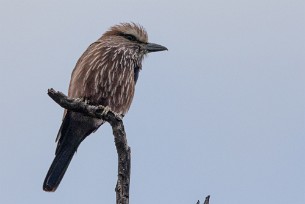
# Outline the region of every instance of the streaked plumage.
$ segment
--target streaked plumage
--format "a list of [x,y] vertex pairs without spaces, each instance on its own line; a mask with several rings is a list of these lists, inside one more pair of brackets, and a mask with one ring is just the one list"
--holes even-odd
[[[92,43],[79,59],[72,73],[68,96],[74,98],[81,98],[93,105],[100,105],[107,106],[113,111],[124,116],[130,107],[134,94],[135,86],[144,56],[148,53],[158,51],[167,50],[166,47],[148,42],[147,34],[143,27],[133,23],[124,23],[112,27],[100,38],[96,42]],[[56,155],[44,181],[43,188],[46,191],[55,191],[59,184],[75,152],[82,141],[104,123],[102,120],[88,117],[78,113],[67,111],[66,110],[62,124],[58,133]]]

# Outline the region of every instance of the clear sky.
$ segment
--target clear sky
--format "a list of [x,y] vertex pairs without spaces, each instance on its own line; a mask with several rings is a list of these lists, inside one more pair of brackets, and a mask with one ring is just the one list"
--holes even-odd
[[77,60],[86,48],[111,26],[121,22],[134,22],[142,24],[148,31],[150,41],[168,47],[169,52],[151,53],[145,60],[138,80],[134,102],[124,121],[132,154],[132,165],[130,203],[143,203],[150,204],[163,203],[192,204],[210,194],[212,204],[269,204],[282,203],[305,204],[305,0],[258,0],[254,1],[236,0],[164,1],[159,0],[105,1],[37,1],[1,0],[0,13],[0,88],[1,97],[0,148],[0,203],[11,204],[24,203],[37,204],[43,203],[48,204],[115,203],[115,186],[117,177],[117,156],[110,126],[106,124],[83,142],[73,160],[61,184],[55,193],[42,192],[42,183],[53,158],[56,145],[55,138],[60,125],[63,110],[47,96],[47,88],[53,88],[67,93],[71,72]]

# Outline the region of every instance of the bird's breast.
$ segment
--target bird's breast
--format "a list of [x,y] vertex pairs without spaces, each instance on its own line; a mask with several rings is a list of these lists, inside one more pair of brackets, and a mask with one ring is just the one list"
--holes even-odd
[[83,98],[87,100],[92,104],[97,105],[109,106],[114,112],[121,114],[125,114],[128,110],[131,104],[134,95],[135,85],[135,64],[131,61],[126,63],[126,60],[123,64],[116,60],[105,63],[102,62],[94,64],[91,60],[91,65],[89,62],[78,65],[72,75],[69,91],[69,96],[77,98]]
[[131,104],[134,95],[135,87],[135,82],[137,79],[140,65],[138,60],[134,59],[135,53],[130,52],[132,50],[117,48],[111,48],[102,43],[94,43],[87,49],[78,61],[72,73],[69,90],[69,97],[82,98],[87,100],[94,105],[98,105],[109,106],[114,111],[120,114],[125,114],[128,110]]

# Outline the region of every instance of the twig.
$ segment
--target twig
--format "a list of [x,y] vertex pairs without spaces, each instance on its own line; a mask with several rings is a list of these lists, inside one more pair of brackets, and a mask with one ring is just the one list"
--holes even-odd
[[[202,204],[209,204],[210,195],[208,195],[205,199],[204,203]],[[196,204],[200,204],[200,203],[199,199]]]
[[208,195],[205,199],[204,204],[209,204],[210,195]]
[[96,106],[90,105],[80,99],[69,98],[61,92],[58,92],[51,88],[52,89],[48,89],[48,95],[57,103],[62,107],[71,111],[83,113],[85,115],[96,118],[102,119],[110,123],[111,127],[112,126],[115,143],[118,155],[118,177],[117,184],[115,189],[116,193],[116,204],[129,204],[129,197],[130,175],[130,165],[131,163],[130,148],[127,143],[126,133],[125,132],[122,117],[115,113],[110,110],[106,114],[102,114],[106,107],[100,106]]

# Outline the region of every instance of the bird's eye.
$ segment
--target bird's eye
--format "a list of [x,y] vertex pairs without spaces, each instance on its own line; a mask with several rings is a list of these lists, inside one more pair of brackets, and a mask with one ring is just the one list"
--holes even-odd
[[131,41],[136,41],[137,40],[135,36],[128,34],[123,35],[125,36],[125,38]]

